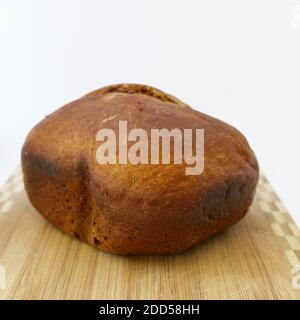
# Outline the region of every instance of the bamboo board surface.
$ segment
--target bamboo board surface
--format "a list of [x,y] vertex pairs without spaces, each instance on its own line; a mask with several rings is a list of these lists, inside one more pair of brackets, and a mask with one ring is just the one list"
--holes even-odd
[[169,256],[123,257],[101,252],[61,232],[44,220],[32,207],[26,197],[23,187],[21,170],[19,168],[0,191],[0,299],[155,299],[300,299],[300,290],[293,289],[292,282],[293,275],[292,269],[300,265],[300,232],[266,179],[261,177],[255,201],[246,217],[239,223],[218,236],[180,255]]

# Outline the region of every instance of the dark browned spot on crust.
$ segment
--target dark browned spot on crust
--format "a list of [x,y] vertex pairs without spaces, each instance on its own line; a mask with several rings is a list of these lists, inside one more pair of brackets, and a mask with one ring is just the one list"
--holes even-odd
[[101,244],[100,240],[98,240],[98,239],[94,237],[94,245],[96,246],[100,246]]

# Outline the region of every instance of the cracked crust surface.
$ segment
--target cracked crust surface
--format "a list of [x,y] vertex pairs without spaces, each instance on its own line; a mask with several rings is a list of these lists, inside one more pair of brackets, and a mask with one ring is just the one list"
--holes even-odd
[[[240,132],[221,121],[194,110],[176,98],[149,86],[130,84],[119,84],[99,89],[61,108],[40,122],[28,135],[22,151],[22,164],[26,191],[33,206],[49,221],[63,231],[90,244],[98,249],[118,254],[166,254],[181,252],[220,232],[240,220],[245,214],[252,202],[258,178],[258,167],[256,159],[246,140]],[[183,129],[187,128],[192,129],[200,128],[205,130],[205,171],[199,176],[185,176],[185,164],[153,165],[99,165],[96,160],[96,150],[99,145],[96,141],[96,134],[102,128],[111,128],[118,132],[118,120],[128,120],[128,130],[135,128],[143,128],[149,133],[152,128]]]

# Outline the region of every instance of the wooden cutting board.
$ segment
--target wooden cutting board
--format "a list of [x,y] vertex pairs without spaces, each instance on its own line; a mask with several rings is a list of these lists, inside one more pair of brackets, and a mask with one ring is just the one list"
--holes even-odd
[[300,299],[300,271],[300,232],[265,178],[261,177],[256,198],[251,210],[243,220],[220,235],[182,254],[171,256],[123,257],[101,252],[61,232],[45,221],[31,206],[24,193],[21,170],[19,168],[0,191],[0,299],[7,299],[142,299]]

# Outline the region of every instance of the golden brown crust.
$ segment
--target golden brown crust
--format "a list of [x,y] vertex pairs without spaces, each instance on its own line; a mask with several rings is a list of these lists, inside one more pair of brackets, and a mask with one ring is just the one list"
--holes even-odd
[[[148,86],[122,84],[108,87],[95,91],[59,109],[36,126],[28,136],[22,151],[22,162],[25,186],[31,203],[44,217],[63,231],[84,241],[102,250],[120,254],[161,254],[181,252],[220,232],[238,221],[244,216],[252,201],[258,179],[258,167],[256,159],[245,138],[237,130],[222,122],[192,109],[179,100],[159,90]],[[153,128],[181,128],[205,128],[205,168],[203,174],[196,176],[185,176],[185,165],[99,165],[96,160],[96,134],[100,128],[111,128],[118,132],[118,120],[128,120],[128,130],[135,128],[143,128],[148,132]]]

